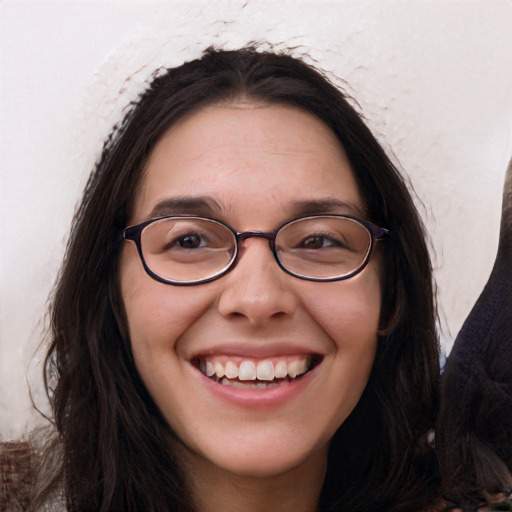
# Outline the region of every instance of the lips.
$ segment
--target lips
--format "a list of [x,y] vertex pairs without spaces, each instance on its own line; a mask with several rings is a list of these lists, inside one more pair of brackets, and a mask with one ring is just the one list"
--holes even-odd
[[193,364],[204,375],[216,382],[225,386],[231,386],[245,389],[249,388],[264,389],[277,386],[282,383],[296,380],[305,375],[321,362],[321,355],[301,355],[259,359],[236,357],[207,355],[195,358]]

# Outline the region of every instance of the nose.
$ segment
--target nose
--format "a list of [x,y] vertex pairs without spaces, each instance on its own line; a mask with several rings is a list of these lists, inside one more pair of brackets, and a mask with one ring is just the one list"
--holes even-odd
[[221,315],[230,318],[244,318],[252,325],[264,324],[273,319],[293,315],[297,307],[298,301],[297,296],[289,285],[289,281],[293,278],[280,269],[271,251],[267,240],[259,238],[249,238],[243,242],[237,265],[231,272],[224,277],[223,289],[220,295],[218,306]]

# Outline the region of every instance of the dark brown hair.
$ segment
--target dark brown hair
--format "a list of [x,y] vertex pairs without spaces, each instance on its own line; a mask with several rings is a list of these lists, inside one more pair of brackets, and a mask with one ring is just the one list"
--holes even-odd
[[356,408],[332,440],[325,483],[320,502],[321,510],[352,511],[407,511],[419,509],[431,502],[437,490],[437,468],[426,438],[434,423],[437,407],[438,345],[435,325],[436,313],[430,261],[423,227],[403,179],[344,94],[321,73],[292,56],[247,48],[236,51],[207,50],[202,58],[158,74],[108,140],[100,160],[87,185],[80,208],[76,214],[65,259],[53,297],[47,365],[48,388],[63,459],[56,480],[62,480],[69,511],[177,511],[194,510],[171,448],[174,435],[154,404],[135,369],[117,277],[122,241],[121,234],[129,216],[148,155],[159,139],[173,123],[205,105],[241,99],[276,104],[288,104],[307,111],[324,122],[339,139],[351,163],[370,220],[392,231],[383,251],[384,290],[378,352],[367,388]]

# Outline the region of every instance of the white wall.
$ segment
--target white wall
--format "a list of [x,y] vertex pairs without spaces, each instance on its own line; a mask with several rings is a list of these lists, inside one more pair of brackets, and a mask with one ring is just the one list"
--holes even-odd
[[26,379],[30,382],[37,404],[44,405],[39,377],[41,354],[33,355],[41,339],[45,303],[58,269],[73,209],[106,135],[128,100],[134,96],[153,69],[161,65],[174,65],[196,56],[211,43],[236,47],[255,39],[301,47],[324,68],[344,78],[380,139],[406,170],[424,207],[420,206],[432,237],[443,318],[443,343],[447,350],[486,281],[496,252],[504,168],[511,153],[512,113],[512,2],[506,1],[265,1],[53,1],[0,0],[0,173],[1,280],[0,285],[0,440],[18,437],[38,418],[31,410]]

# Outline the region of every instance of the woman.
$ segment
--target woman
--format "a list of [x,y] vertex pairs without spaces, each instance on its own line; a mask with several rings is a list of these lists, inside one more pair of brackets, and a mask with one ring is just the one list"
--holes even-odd
[[247,49],[236,51],[208,50],[203,57],[157,76],[110,139],[88,185],[74,223],[65,261],[53,299],[47,377],[58,436],[46,453],[61,452],[57,473],[39,496],[39,503],[61,484],[67,510],[198,510],[267,510],[404,511],[433,509],[437,498],[437,469],[429,440],[437,409],[438,350],[431,269],[423,228],[402,178],[343,94],[316,71],[296,58]]

